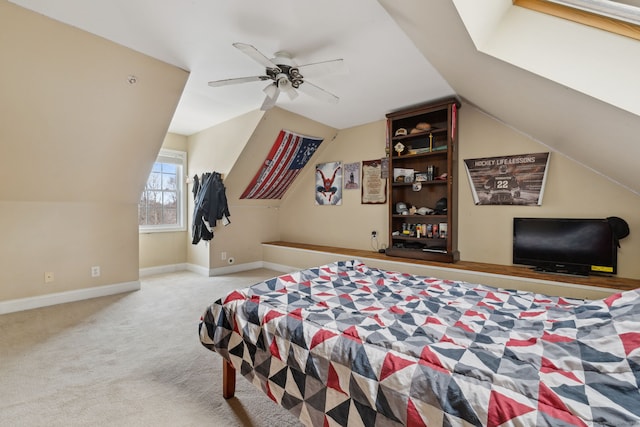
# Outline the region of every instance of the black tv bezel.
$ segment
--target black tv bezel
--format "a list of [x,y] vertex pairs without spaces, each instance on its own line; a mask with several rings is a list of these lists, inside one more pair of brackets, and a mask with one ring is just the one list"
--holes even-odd
[[516,221],[528,221],[547,222],[551,221],[564,222],[570,221],[571,222],[585,221],[592,222],[607,222],[607,219],[595,218],[556,218],[534,217],[513,217],[513,228],[512,261],[514,265],[528,266],[534,270],[547,273],[575,275],[583,276],[596,275],[610,276],[617,274],[618,267],[617,252],[617,246],[615,238],[612,231],[611,253],[612,265],[600,266],[585,263],[565,262],[561,260],[555,261],[540,259],[534,259],[521,257],[516,257]]

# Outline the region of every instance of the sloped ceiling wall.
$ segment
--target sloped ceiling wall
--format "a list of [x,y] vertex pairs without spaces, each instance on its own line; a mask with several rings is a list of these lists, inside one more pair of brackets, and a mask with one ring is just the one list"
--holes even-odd
[[[49,294],[119,284],[131,289],[139,278],[137,204],[149,172],[161,145],[188,76],[188,72],[0,0],[0,213],[0,259],[3,267],[0,271],[0,302]],[[48,283],[43,281],[43,272],[54,273],[55,281]],[[101,267],[100,277],[91,277],[91,266]],[[136,75],[136,84],[127,82],[130,75]]]
[[[461,97],[504,123],[624,186],[636,195],[640,195],[640,172],[636,159],[639,154],[640,117],[626,105],[625,109],[615,106],[612,99],[605,102],[595,97],[478,51],[471,38],[456,8],[456,3],[467,4],[471,2],[426,2],[419,0],[408,0],[400,3],[389,0],[380,0],[380,2],[428,59]],[[621,72],[605,74],[604,68],[590,80],[595,86],[600,81],[616,82],[623,88],[618,92],[626,97],[632,96],[639,80],[631,79],[626,67]],[[566,49],[564,56],[566,61],[556,66],[565,68],[579,80],[584,76],[576,58],[582,52]],[[556,42],[560,43],[575,36],[571,31],[576,24],[562,27],[565,32],[556,34]],[[537,55],[541,61],[556,61],[558,56],[550,57],[543,51],[533,51],[530,55]],[[539,37],[551,28],[541,26],[536,33],[529,34],[529,38]],[[627,58],[626,51],[618,51],[617,55],[629,64],[637,58]],[[505,0],[506,6],[497,10],[504,14],[512,13],[510,2]],[[593,61],[601,59],[594,55]]]
[[[160,147],[188,76],[188,72],[3,1],[0,5],[0,51],[2,55],[2,76],[0,86],[0,200],[23,201],[108,201],[137,203],[151,166]],[[130,84],[128,76],[136,76],[136,84]]]

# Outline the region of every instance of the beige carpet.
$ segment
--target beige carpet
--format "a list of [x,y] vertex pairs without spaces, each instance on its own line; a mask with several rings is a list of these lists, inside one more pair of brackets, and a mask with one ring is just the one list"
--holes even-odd
[[137,292],[9,314],[0,316],[0,426],[299,426],[300,422],[292,415],[278,406],[240,375],[237,379],[236,397],[227,401],[221,396],[222,358],[201,346],[198,335],[198,324],[201,315],[210,303],[232,289],[249,285],[278,274],[273,271],[262,269],[220,277],[208,278],[188,272],[171,273],[142,279],[142,289]]

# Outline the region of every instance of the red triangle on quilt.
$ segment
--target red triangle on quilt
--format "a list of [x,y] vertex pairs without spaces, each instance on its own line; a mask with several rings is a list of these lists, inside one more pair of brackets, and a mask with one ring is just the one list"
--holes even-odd
[[327,330],[323,329],[321,329],[313,336],[309,350],[311,350],[318,345],[331,338],[337,336],[337,334]]
[[540,383],[538,393],[538,410],[545,413],[554,418],[560,420],[569,425],[580,426],[587,426],[583,421],[571,413],[562,400],[556,393],[543,383]]
[[633,351],[640,347],[640,333],[636,332],[630,332],[626,333],[623,333],[619,335],[625,350],[625,353],[627,356]]
[[387,353],[384,361],[382,367],[379,380],[381,381],[406,367],[410,366],[415,364],[415,362],[404,359],[394,355],[393,353]]
[[436,354],[427,346],[424,346],[420,356],[419,364],[428,366],[442,372],[448,372],[443,366],[440,360]]
[[407,407],[407,426],[423,427],[427,427],[426,423],[423,420],[419,412],[415,406],[411,398],[409,397]]
[[488,426],[498,426],[519,416],[535,410],[535,408],[529,407],[494,390],[493,389],[490,396],[488,412]]

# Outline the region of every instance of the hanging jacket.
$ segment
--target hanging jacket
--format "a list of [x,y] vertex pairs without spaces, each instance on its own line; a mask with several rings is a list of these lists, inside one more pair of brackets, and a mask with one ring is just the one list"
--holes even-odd
[[228,218],[230,215],[226,195],[226,190],[222,181],[221,176],[218,172],[209,173],[203,174],[199,187],[195,195],[193,223],[192,228],[192,243],[196,244],[201,240],[211,240],[214,235],[212,230],[215,226],[217,220],[225,218],[230,223]]

